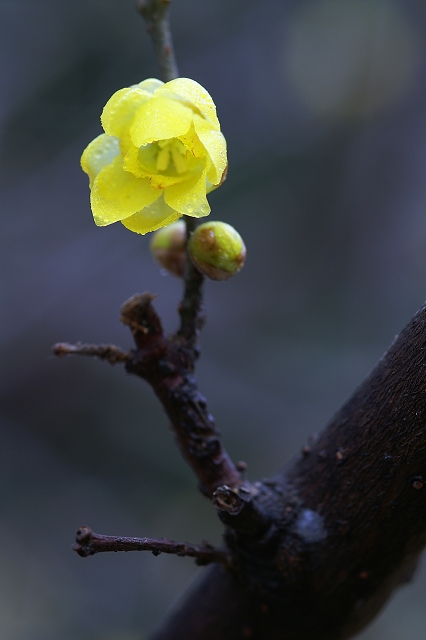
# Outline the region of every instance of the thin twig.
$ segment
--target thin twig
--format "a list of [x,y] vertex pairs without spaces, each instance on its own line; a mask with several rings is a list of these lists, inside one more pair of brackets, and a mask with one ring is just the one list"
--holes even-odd
[[165,83],[178,77],[179,74],[175,57],[171,32],[169,22],[169,18],[170,0],[138,0],[136,7],[138,11],[146,21],[148,33],[151,35],[160,69],[160,76]]
[[173,554],[182,557],[191,557],[195,558],[198,565],[206,565],[212,563],[217,563],[225,565],[229,565],[230,561],[230,556],[227,551],[215,548],[210,543],[204,542],[200,545],[195,545],[187,543],[182,543],[164,539],[160,540],[149,538],[120,537],[103,535],[94,533],[89,527],[83,525],[78,530],[76,534],[76,541],[72,548],[82,557],[87,557],[101,552],[134,551],[150,551],[156,556],[162,553]]
[[62,343],[55,344],[52,349],[53,353],[59,357],[63,357],[67,355],[81,355],[100,358],[100,359],[105,360],[112,364],[131,361],[133,357],[132,352],[127,353],[114,345],[107,345],[85,344],[77,342],[76,344]]
[[[187,346],[193,349],[197,341],[199,333],[203,327],[205,322],[205,316],[203,306],[203,291],[204,277],[195,267],[190,259],[187,250],[187,254],[184,277],[184,295],[179,307],[181,322],[177,335],[184,340]],[[198,224],[198,220],[185,216],[187,236],[187,244],[191,234]]]

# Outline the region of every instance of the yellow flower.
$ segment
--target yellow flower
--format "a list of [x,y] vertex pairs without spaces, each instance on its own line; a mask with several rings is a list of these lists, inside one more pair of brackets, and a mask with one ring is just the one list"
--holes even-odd
[[156,79],[145,80],[137,85],[117,91],[105,105],[101,118],[104,133],[93,140],[83,152],[80,165],[90,178],[92,212],[96,225],[103,226],[120,221],[130,230],[143,234],[168,225],[184,215],[203,217],[211,212],[205,195],[221,184],[225,176],[227,163],[225,138],[221,132],[214,102],[206,90],[194,80],[179,78],[164,84]]

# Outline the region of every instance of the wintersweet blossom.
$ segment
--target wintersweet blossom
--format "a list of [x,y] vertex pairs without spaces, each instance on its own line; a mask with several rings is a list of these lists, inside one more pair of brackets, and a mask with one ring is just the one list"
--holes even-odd
[[166,83],[156,79],[148,79],[136,85],[117,91],[106,104],[101,115],[101,122],[105,132],[93,140],[82,153],[81,166],[90,178],[92,212],[96,225],[103,226],[120,221],[130,230],[143,234],[168,225],[184,215],[203,217],[211,212],[205,195],[221,184],[225,176],[227,163],[225,138],[221,132],[214,102],[206,90],[194,80],[179,78]]

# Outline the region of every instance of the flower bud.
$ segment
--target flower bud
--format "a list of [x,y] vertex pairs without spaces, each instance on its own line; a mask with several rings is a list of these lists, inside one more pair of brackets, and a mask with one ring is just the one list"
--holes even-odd
[[154,233],[150,245],[150,249],[155,259],[169,272],[179,277],[183,277],[186,258],[186,225],[182,219],[172,224],[159,230]]
[[212,280],[227,280],[236,274],[243,266],[246,255],[246,248],[240,235],[231,225],[218,221],[209,221],[198,226],[192,234],[189,240],[189,254],[192,261],[198,270]]

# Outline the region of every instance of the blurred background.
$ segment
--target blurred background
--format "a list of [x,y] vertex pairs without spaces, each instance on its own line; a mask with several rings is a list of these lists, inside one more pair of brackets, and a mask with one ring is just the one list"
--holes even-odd
[[[136,236],[119,224],[96,229],[90,211],[87,179],[78,166],[84,146],[100,132],[99,114],[113,91],[158,74],[150,40],[131,0],[77,0],[73,2],[0,0],[0,174],[2,217],[0,261],[1,384],[0,395],[0,637],[9,640],[143,640],[201,570],[188,559],[142,554],[106,554],[83,560],[69,550],[77,527],[84,523],[101,533],[219,542],[221,529],[209,504],[196,491],[194,480],[175,447],[164,414],[147,385],[116,367],[87,359],[54,359],[49,348],[57,341],[112,342],[129,349],[132,337],[118,321],[120,305],[134,293],[151,290],[169,331],[174,330],[181,285],[152,264],[148,249],[149,237]],[[233,460],[246,460],[250,480],[272,474],[295,454],[311,434],[322,428],[365,376],[426,297],[426,5],[415,0],[173,0],[172,23],[181,75],[200,81],[214,97],[229,149],[229,175],[223,187],[211,195],[212,217],[232,223],[244,237],[249,253],[244,271],[230,282],[207,284],[208,323],[203,334],[198,379]],[[382,615],[360,637],[364,640],[424,640],[426,624],[426,572],[422,570],[412,585],[398,592]]]

